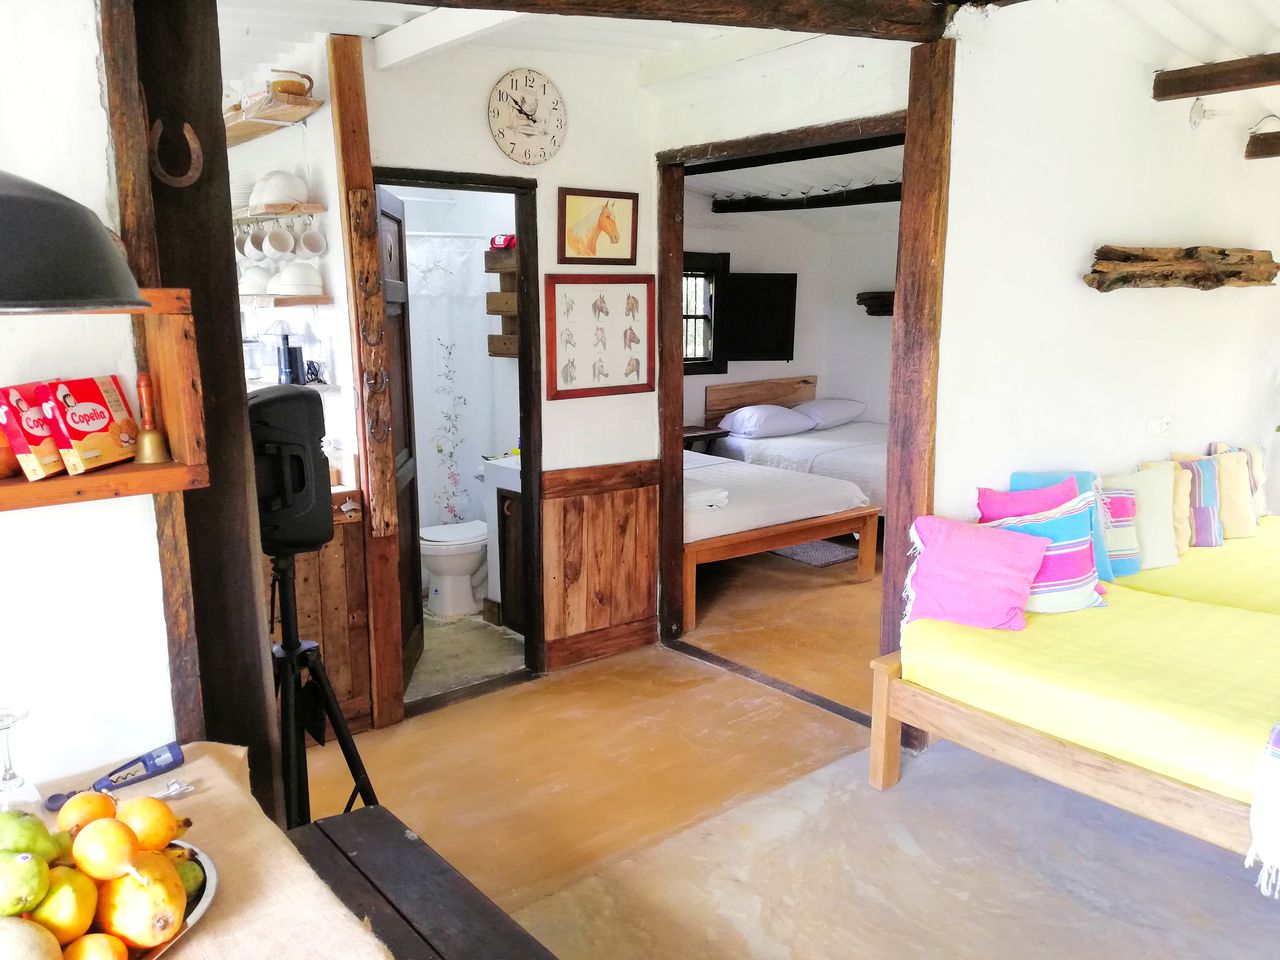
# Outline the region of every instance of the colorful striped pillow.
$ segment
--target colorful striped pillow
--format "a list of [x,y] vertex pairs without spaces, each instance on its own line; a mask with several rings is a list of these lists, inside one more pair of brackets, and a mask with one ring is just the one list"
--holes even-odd
[[1137,493],[1132,489],[1105,490],[1099,495],[1103,513],[1107,518],[1104,528],[1106,543],[1114,574],[1118,577],[1135,574],[1140,570],[1141,562],[1136,521],[1137,507]]
[[1219,512],[1218,475],[1217,464],[1211,458],[1179,460],[1179,465],[1191,473],[1191,501],[1192,547],[1222,546],[1223,542],[1223,533]]
[[1026,608],[1028,612],[1047,613],[1069,612],[1093,606],[1107,606],[1098,592],[1099,580],[1094,555],[1093,536],[1097,499],[1092,489],[1056,508],[1037,514],[994,521],[982,525],[1048,538],[1052,541],[1034,579]]
[[[1010,491],[1021,491],[1044,487],[1061,482],[1067,477],[1075,477],[1080,494],[1097,493],[1098,475],[1090,471],[1044,471],[1040,472],[1018,471],[1010,475]],[[1112,581],[1114,577],[1105,543],[1102,519],[1097,511],[1095,498],[1092,512],[1094,558],[1098,576],[1101,580]]]

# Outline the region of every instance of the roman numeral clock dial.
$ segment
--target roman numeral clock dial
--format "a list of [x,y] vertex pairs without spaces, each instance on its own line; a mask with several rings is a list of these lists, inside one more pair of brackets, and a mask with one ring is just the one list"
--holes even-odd
[[564,142],[567,132],[567,111],[563,96],[553,82],[545,74],[530,68],[518,68],[504,75],[493,88],[488,107],[489,126],[496,145],[511,160],[527,166],[542,164],[554,157]]

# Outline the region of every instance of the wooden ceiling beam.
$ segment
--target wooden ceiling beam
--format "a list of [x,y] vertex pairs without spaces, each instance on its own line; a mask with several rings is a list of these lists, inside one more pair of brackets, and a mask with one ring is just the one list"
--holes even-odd
[[766,28],[916,42],[926,42],[940,38],[946,25],[946,5],[932,0],[795,0],[781,5],[774,0],[410,0],[423,7],[462,7],[564,15],[611,17],[636,20],[660,20],[721,26]]
[[831,208],[879,203],[900,202],[902,198],[902,183],[886,184],[876,184],[864,187],[793,198],[750,197],[730,199],[714,199],[712,205],[713,213],[771,212]]
[[1280,158],[1280,132],[1253,133],[1249,138],[1246,149],[1246,159]]
[[1258,88],[1280,84],[1280,52],[1180,69],[1160,71],[1155,74],[1152,97],[1158,101],[1184,99]]

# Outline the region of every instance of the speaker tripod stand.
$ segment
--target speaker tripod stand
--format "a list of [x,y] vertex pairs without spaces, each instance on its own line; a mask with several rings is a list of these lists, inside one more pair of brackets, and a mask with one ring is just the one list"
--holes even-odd
[[279,697],[282,767],[287,829],[291,829],[311,822],[305,736],[308,732],[320,744],[325,743],[326,721],[331,725],[355,785],[343,812],[350,811],[358,795],[365,806],[377,805],[378,801],[363,762],[324,669],[316,641],[300,641],[297,616],[295,556],[272,556],[273,592],[278,600],[282,642],[272,646],[275,683]]

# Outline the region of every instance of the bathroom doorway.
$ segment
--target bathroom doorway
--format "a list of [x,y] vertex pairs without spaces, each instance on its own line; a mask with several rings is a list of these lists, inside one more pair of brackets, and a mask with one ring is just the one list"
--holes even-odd
[[405,712],[412,714],[527,679],[541,668],[541,578],[532,574],[537,531],[537,469],[520,458],[529,423],[527,382],[538,383],[525,354],[537,351],[537,285],[521,278],[537,275],[533,183],[397,170],[374,170],[379,192],[388,191],[403,204],[405,301],[405,410],[410,416],[416,479],[415,502],[399,512],[403,521],[417,514],[418,562],[401,566],[401,597],[419,597],[422,610],[421,653],[405,651]]

